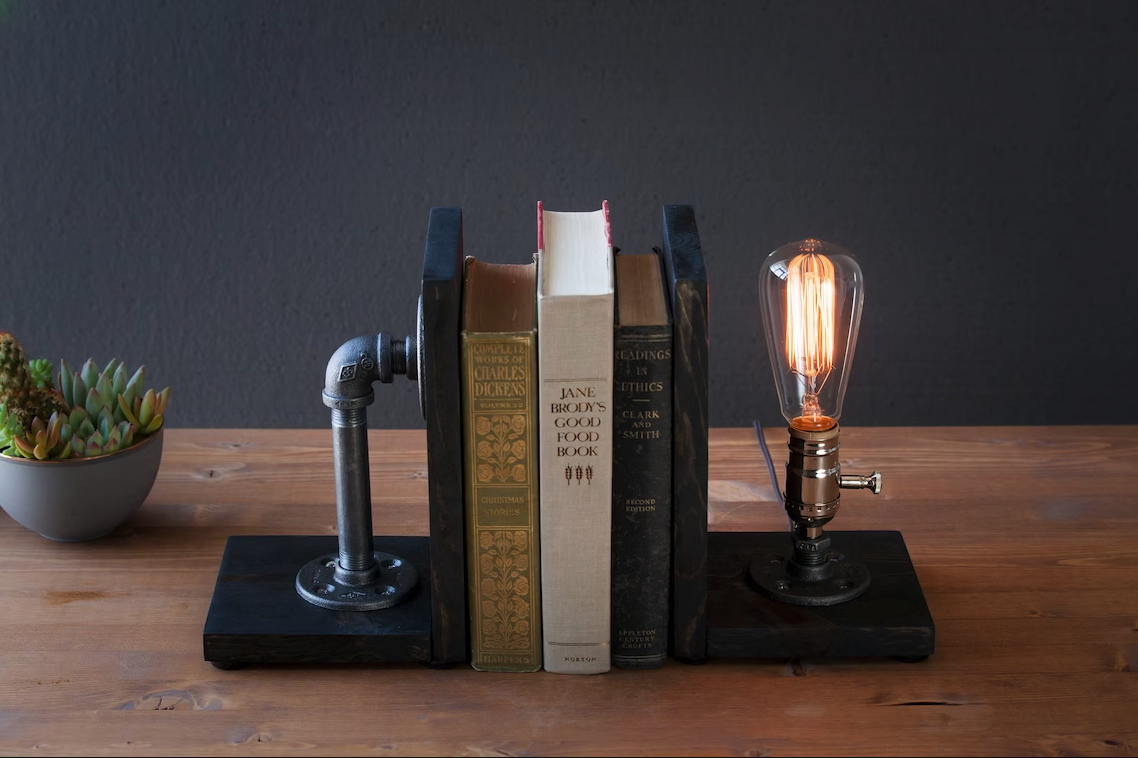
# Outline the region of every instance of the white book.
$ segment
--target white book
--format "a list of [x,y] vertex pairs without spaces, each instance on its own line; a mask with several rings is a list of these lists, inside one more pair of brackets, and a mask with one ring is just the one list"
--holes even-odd
[[596,212],[550,212],[538,205],[538,325],[540,469],[540,537],[544,667],[549,672],[581,674],[606,673],[610,668],[611,521],[614,263],[607,202]]

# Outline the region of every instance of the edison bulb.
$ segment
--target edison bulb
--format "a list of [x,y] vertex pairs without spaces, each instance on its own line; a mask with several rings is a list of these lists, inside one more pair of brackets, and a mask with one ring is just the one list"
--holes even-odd
[[759,294],[766,337],[782,411],[791,427],[805,431],[821,431],[834,427],[840,417],[860,322],[864,290],[861,270],[853,256],[841,247],[814,239],[807,239],[780,247],[767,257],[760,273]]

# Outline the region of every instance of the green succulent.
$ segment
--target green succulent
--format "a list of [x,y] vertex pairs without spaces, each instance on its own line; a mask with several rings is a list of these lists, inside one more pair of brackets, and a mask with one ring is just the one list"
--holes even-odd
[[75,407],[67,418],[67,425],[73,434],[72,449],[72,457],[90,457],[114,452],[131,446],[136,438],[141,439],[144,435],[139,435],[135,426],[128,421],[115,422],[109,408],[104,407],[94,416],[90,415],[84,407]]
[[39,460],[68,458],[72,456],[73,435],[66,423],[66,417],[54,412],[46,423],[38,417],[34,418],[27,432],[13,436],[10,446],[2,452],[6,455]]
[[[58,390],[51,381],[51,364],[45,360],[26,361],[20,344],[8,333],[0,333],[0,454],[41,460],[104,455],[127,448],[161,429],[169,396],[169,387],[157,393],[153,389],[143,390],[145,367],[131,373],[118,359],[112,359],[101,372],[91,359],[75,372],[61,359]],[[46,371],[46,382],[36,384]]]
[[54,368],[50,361],[46,359],[34,359],[29,361],[29,369],[30,377],[35,387],[43,389],[51,386]]
[[142,391],[145,374],[145,366],[140,367],[131,375],[122,363],[113,358],[101,372],[90,358],[78,372],[72,372],[66,361],[61,361],[60,385],[64,402],[72,409],[83,408],[91,418],[98,418],[105,408],[116,424],[126,421],[135,427],[140,438],[151,435],[161,428],[165,409],[169,399],[169,387],[156,394],[153,389]]
[[24,435],[23,427],[15,415],[8,412],[8,403],[0,403],[0,452],[11,446],[15,437]]

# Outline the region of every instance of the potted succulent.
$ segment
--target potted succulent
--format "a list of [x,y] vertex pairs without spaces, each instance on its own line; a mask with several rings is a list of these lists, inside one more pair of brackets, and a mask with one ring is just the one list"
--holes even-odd
[[61,360],[58,385],[52,381],[53,367],[47,360],[27,360],[21,345],[12,334],[0,331],[0,505],[15,521],[47,538],[67,542],[93,539],[108,533],[132,515],[145,500],[155,480],[161,458],[163,416],[169,397],[169,387],[159,392],[143,389],[144,366],[132,373],[120,362],[112,359],[101,371],[91,359],[75,372]]

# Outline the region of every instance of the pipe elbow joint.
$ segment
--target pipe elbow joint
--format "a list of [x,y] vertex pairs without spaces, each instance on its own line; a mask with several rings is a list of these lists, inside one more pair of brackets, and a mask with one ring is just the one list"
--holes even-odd
[[371,386],[376,380],[391,382],[390,357],[387,361],[387,377],[383,376],[384,356],[390,356],[391,348],[390,335],[382,334],[372,336],[366,335],[357,337],[346,342],[333,354],[326,367],[325,384],[322,396],[324,404],[330,408],[342,410],[362,408],[374,402],[374,391]]

